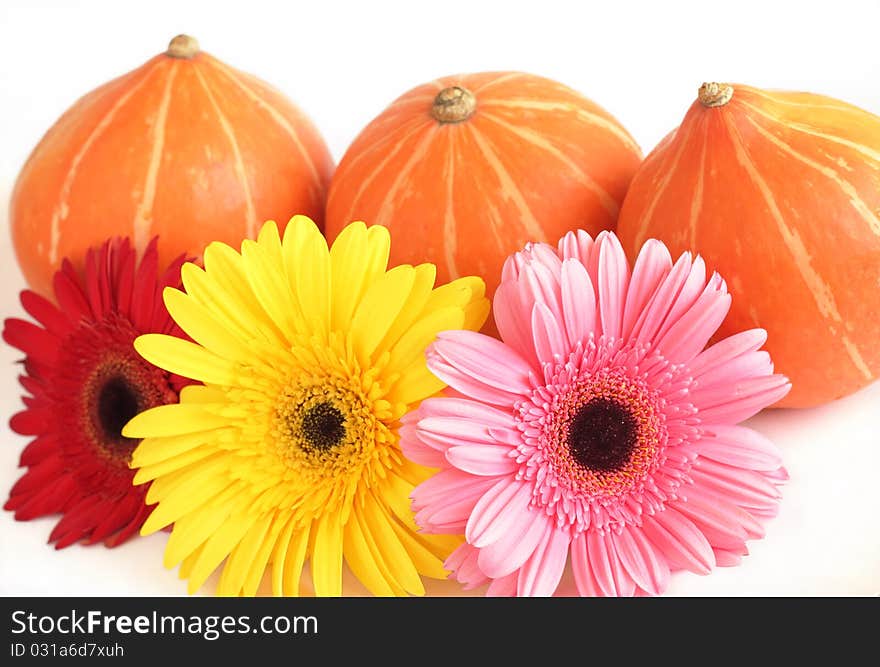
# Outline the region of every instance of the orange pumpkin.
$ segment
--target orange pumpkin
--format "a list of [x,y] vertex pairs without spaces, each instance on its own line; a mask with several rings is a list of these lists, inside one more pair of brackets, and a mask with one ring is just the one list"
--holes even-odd
[[568,87],[542,77],[516,72],[493,72],[444,77],[403,94],[363,130],[345,154],[331,182],[327,208],[327,236],[332,240],[352,219],[388,226],[392,232],[391,264],[434,262],[441,282],[472,274],[484,277],[489,295],[495,292],[504,258],[528,241],[555,241],[566,231],[579,227],[595,233],[613,226],[628,184],[641,159],[640,149],[630,135],[608,112]]
[[674,255],[689,249],[700,253],[726,280],[734,295],[732,309],[719,335],[754,327],[765,327],[769,335],[767,346],[778,371],[791,377],[793,391],[778,405],[797,407],[816,405],[851,393],[880,375],[880,117],[829,97],[805,93],[771,92],[742,85],[704,84],[682,123],[645,160],[629,189],[618,224],[618,235],[632,255],[649,236],[665,241]]
[[129,235],[140,252],[153,235],[160,234],[160,265],[184,251],[199,254],[206,243],[215,240],[236,244],[245,236],[253,236],[264,219],[288,220],[293,213],[303,213],[320,222],[333,161],[320,135],[306,117],[278,91],[254,77],[234,69],[198,49],[196,40],[182,35],[171,41],[168,51],[82,97],[48,131],[24,165],[12,194],[10,220],[14,248],[26,279],[35,290],[48,295],[51,277],[63,257],[83,258],[85,249],[115,235]]

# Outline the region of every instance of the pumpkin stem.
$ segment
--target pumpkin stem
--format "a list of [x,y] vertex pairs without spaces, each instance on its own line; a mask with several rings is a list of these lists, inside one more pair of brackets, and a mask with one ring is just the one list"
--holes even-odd
[[441,123],[457,123],[465,120],[473,114],[476,108],[476,99],[472,92],[465,88],[458,86],[451,86],[440,91],[435,98],[431,111],[432,117]]
[[734,90],[731,85],[723,83],[710,82],[704,83],[700,86],[698,96],[700,102],[706,107],[714,107],[723,106],[727,104],[733,96]]
[[171,57],[185,59],[192,59],[200,50],[198,41],[193,37],[183,34],[179,34],[170,41],[166,54]]

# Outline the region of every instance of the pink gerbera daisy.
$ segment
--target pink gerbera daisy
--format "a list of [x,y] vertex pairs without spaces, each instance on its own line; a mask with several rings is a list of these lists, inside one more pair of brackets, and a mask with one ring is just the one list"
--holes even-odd
[[786,377],[775,374],[768,353],[759,350],[767,338],[763,329],[748,330],[705,348],[727,313],[731,302],[724,281],[716,274],[707,279],[703,260],[684,253],[674,264],[664,244],[652,239],[642,249],[632,272],[616,236],[605,231],[594,240],[582,231],[566,235],[556,248],[533,243],[507,260],[494,302],[495,319],[502,341],[467,331],[443,332],[428,351],[428,367],[454,390],[446,396],[428,399],[406,418],[401,434],[404,452],[417,463],[441,469],[412,493],[417,521],[427,533],[464,533],[467,541],[445,563],[459,581],[472,588],[489,582],[489,595],[553,595],[569,560],[580,595],[661,594],[667,586],[671,571],[682,569],[705,575],[714,565],[734,565],[747,553],[746,540],[763,536],[761,520],[775,515],[780,497],[778,486],[786,477],[777,448],[754,430],[735,425],[782,398],[791,389]]
[[84,276],[67,259],[54,277],[55,304],[31,291],[22,291],[21,304],[37,323],[15,318],[4,321],[3,340],[25,353],[20,381],[29,395],[24,396],[25,409],[12,417],[9,427],[19,434],[34,437],[21,454],[20,464],[28,469],[13,487],[3,508],[13,511],[19,521],[57,514],[62,515],[48,538],[59,549],[85,539],[89,543],[103,541],[107,547],[116,546],[134,535],[152,510],[144,503],[148,485],[132,486],[131,454],[139,441],[121,435],[122,427],[136,414],[151,407],[177,402],[180,390],[191,381],[156,368],[142,359],[132,346],[135,337],[151,331],[184,337],[164,306],[161,295],[165,286],[179,286],[183,255],[160,271],[156,238],[148,245],[139,264],[130,241],[117,238],[87,252]]

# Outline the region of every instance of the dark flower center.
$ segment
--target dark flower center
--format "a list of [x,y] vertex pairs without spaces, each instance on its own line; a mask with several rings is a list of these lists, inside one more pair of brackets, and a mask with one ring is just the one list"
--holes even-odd
[[629,459],[638,441],[638,422],[627,408],[619,402],[606,398],[594,398],[580,408],[569,426],[567,443],[572,457],[577,463],[585,468],[599,472],[613,472],[623,467]]
[[100,389],[97,402],[97,414],[100,426],[105,435],[107,440],[121,444],[134,444],[134,440],[122,436],[122,430],[126,423],[140,412],[140,403],[138,393],[122,376],[112,376],[104,382]]
[[322,451],[327,451],[340,443],[345,438],[346,432],[344,424],[345,418],[341,411],[329,403],[323,402],[311,406],[303,415],[301,426],[301,432],[304,439],[311,448]]

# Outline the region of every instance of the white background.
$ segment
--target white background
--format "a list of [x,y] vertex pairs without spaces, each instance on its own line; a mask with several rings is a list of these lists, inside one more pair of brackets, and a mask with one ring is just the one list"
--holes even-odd
[[[554,78],[583,92],[617,116],[647,152],[680,121],[702,80],[735,81],[765,87],[809,90],[834,96],[880,114],[880,51],[877,39],[880,5],[876,0],[820,2],[599,2],[491,2],[439,0],[432,2],[222,2],[4,2],[0,3],[0,316],[21,315],[16,295],[23,286],[8,239],[8,199],[17,173],[32,148],[61,112],[87,91],[162,52],[172,36],[183,31],[198,38],[204,50],[281,88],[314,119],[338,161],[359,130],[399,94],[436,76],[483,70],[524,70]],[[791,475],[780,514],[740,567],[718,570],[706,578],[683,573],[672,577],[670,595],[877,595],[880,591],[880,496],[876,481],[880,465],[880,383],[822,409],[771,412],[755,417],[751,425],[773,438],[783,450]],[[0,512],[0,594],[184,595],[186,584],[161,566],[165,534],[135,540],[115,550],[76,545],[60,552],[45,544],[55,518],[17,524],[9,512]],[[9,432],[5,421],[20,407],[15,350],[0,343],[0,502],[19,475],[17,460],[26,440]],[[435,594],[459,594],[459,588],[444,581],[429,588]],[[363,590],[351,583],[346,591],[355,595]]]

